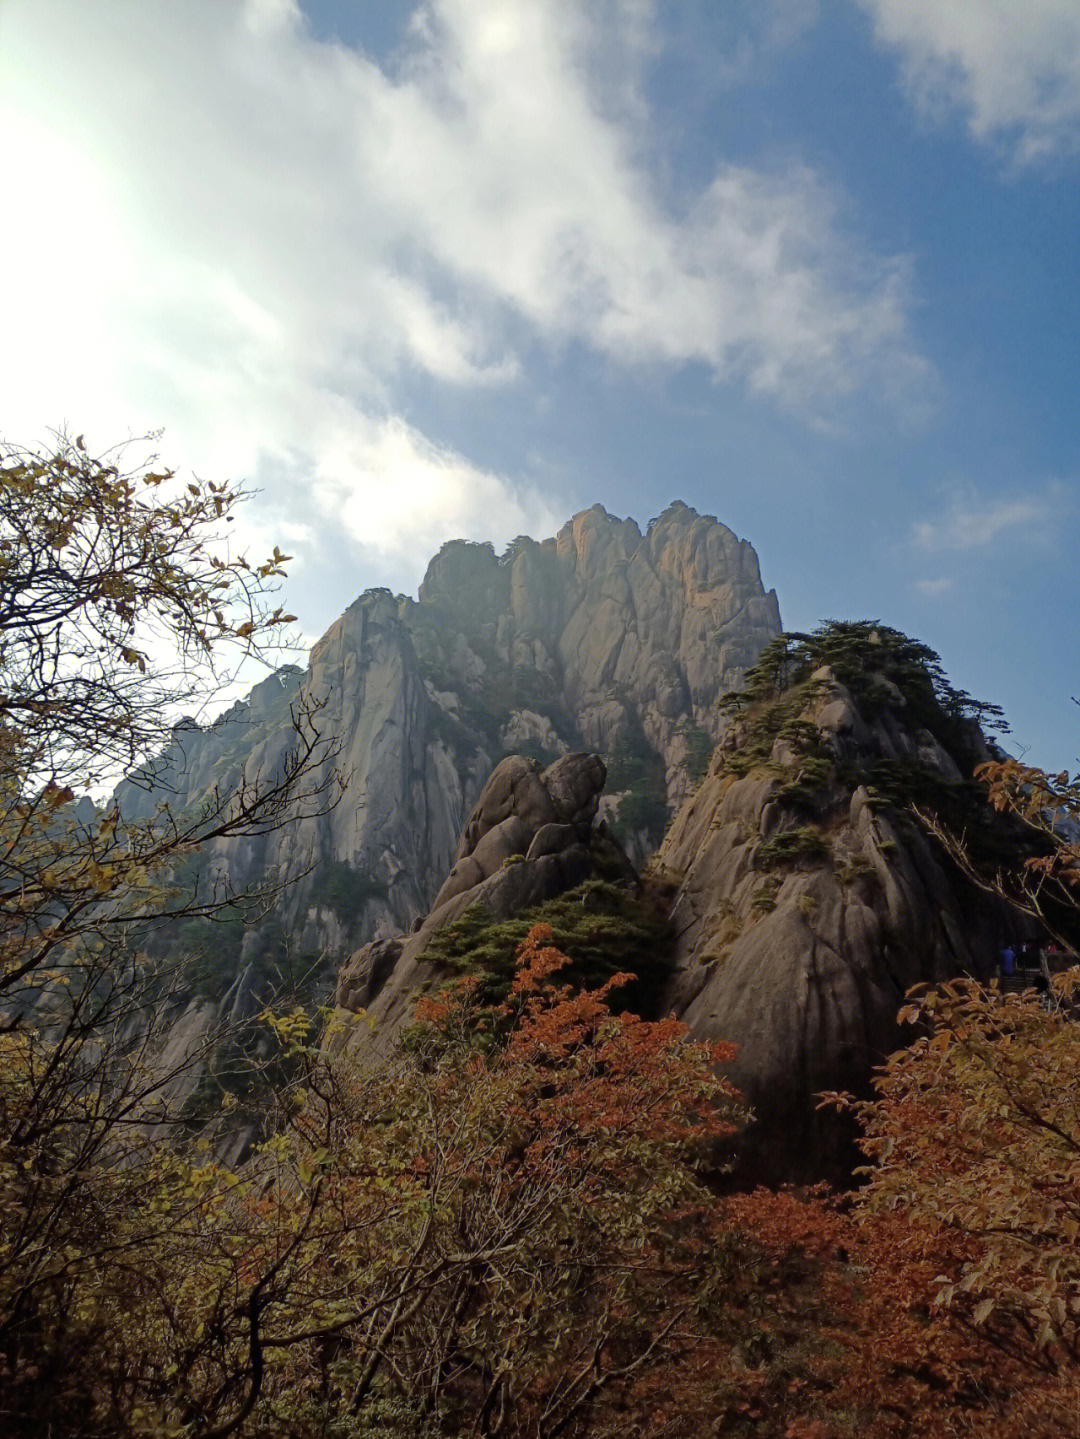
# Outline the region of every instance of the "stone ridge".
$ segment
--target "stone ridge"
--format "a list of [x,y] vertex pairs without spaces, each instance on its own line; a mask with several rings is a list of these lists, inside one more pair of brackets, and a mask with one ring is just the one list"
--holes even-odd
[[[843,1179],[857,1160],[847,1129],[833,1111],[818,1109],[815,1096],[824,1090],[867,1090],[872,1068],[912,1036],[901,1031],[895,1017],[910,986],[968,973],[985,978],[1010,923],[1001,907],[973,889],[931,843],[902,800],[894,802],[864,777],[878,776],[880,784],[912,782],[921,796],[964,790],[956,760],[931,733],[906,718],[904,696],[885,680],[874,689],[874,709],[866,714],[827,666],[813,674],[781,733],[764,753],[751,719],[736,721],[724,737],[701,788],[678,811],[659,853],[659,864],[679,885],[673,908],[677,967],[664,1004],[689,1024],[694,1037],[730,1039],[740,1047],[730,1074],[757,1114],[741,1145],[740,1180],[764,1183]],[[973,725],[965,770],[990,753]]]
[[[456,540],[445,545],[429,565],[419,592],[419,605],[447,603],[455,610],[486,614],[494,621],[494,645],[508,663],[558,675],[573,709],[587,711],[589,701],[601,690],[656,688],[656,713],[671,718],[694,709],[706,712],[733,677],[756,658],[755,639],[780,631],[775,591],[764,592],[755,549],[715,519],[680,503],[670,506],[642,533],[634,520],[613,518],[599,504],[573,517],[554,538],[539,542],[522,537],[499,559],[490,547]],[[584,713],[584,723],[597,731],[588,741],[610,740],[599,717]]]
[[[523,753],[544,766],[573,751],[595,751],[609,765],[609,784],[600,808],[638,859],[656,844],[674,804],[691,788],[725,725],[716,700],[734,687],[780,626],[776,595],[763,589],[754,548],[716,520],[677,503],[642,531],[634,521],[614,518],[597,506],[579,513],[551,539],[518,539],[500,559],[490,546],[451,541],[431,561],[416,601],[377,588],[359,596],[313,647],[307,670],[271,677],[211,727],[183,729],[164,758],[171,803],[192,805],[216,782],[228,790],[242,773],[278,771],[290,744],[289,708],[301,688],[325,702],[320,724],[341,743],[338,765],[351,777],[344,799],[329,815],[292,821],[273,835],[219,845],[205,861],[239,888],[271,871],[296,879],[267,925],[247,927],[240,955],[222,955],[223,987],[244,964],[277,962],[278,950],[294,965],[339,958],[370,938],[405,930],[430,907],[455,858],[461,830],[489,772],[504,754]],[[154,804],[161,792],[128,785],[120,796],[129,813]]]

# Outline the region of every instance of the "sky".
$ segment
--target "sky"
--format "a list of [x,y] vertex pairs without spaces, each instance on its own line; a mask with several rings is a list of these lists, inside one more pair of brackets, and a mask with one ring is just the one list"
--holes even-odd
[[1080,766],[1078,589],[1080,437],[1080,4],[1065,0],[425,0],[4,0],[0,8],[0,175],[5,203],[0,280],[0,435],[28,446],[65,427],[97,450],[152,430],[163,461],[207,479],[245,480],[260,492],[244,516],[242,538],[259,557],[275,542],[293,556],[284,598],[313,638],[369,585],[413,594],[430,556],[446,538],[544,537],[591,503],[644,522],[680,498],[752,541],[789,630],[830,619],[881,619],[934,647],[956,686],[1005,708],[1013,752],[1053,769]]

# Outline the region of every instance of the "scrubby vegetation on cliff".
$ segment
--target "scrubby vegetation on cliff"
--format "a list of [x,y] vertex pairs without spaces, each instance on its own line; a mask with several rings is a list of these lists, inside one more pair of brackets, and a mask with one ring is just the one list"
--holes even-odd
[[[1000,751],[985,737],[984,727],[1006,729],[999,706],[976,700],[951,685],[936,654],[927,646],[877,621],[830,622],[807,634],[785,632],[765,647],[740,690],[722,698],[721,705],[734,719],[723,749],[723,769],[734,776],[773,775],[782,781],[773,795],[796,821],[761,844],[755,862],[764,869],[790,858],[823,858],[829,849],[821,831],[862,785],[871,805],[909,834],[918,817],[934,817],[945,831],[964,834],[967,850],[984,867],[1013,860],[1025,845],[1017,824],[1002,822],[973,771]],[[839,685],[855,707],[860,725],[880,722],[887,747],[863,743],[839,744],[809,716]]]
[[851,692],[866,715],[894,701],[898,690],[915,723],[927,728],[945,743],[963,745],[970,720],[982,727],[1003,727],[1003,715],[999,706],[972,699],[966,692],[955,689],[946,676],[939,656],[929,647],[878,621],[827,621],[811,633],[785,632],[767,644],[747,674],[743,689],[721,701],[722,707],[740,710],[748,704],[774,700],[812,679],[815,672],[824,666]]
[[663,908],[649,895],[637,895],[609,882],[594,878],[510,919],[497,920],[477,904],[437,933],[427,947],[428,959],[474,976],[480,981],[480,994],[496,1002],[503,999],[514,978],[518,950],[535,924],[549,926],[553,941],[570,959],[568,978],[583,988],[604,985],[617,971],[635,976],[620,989],[620,1000],[639,1015],[656,1017],[659,998],[670,973],[670,923]]

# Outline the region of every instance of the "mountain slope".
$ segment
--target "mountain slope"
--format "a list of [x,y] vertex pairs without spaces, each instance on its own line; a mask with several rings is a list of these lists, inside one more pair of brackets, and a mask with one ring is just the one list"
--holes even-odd
[[[307,969],[322,960],[325,972],[366,939],[408,929],[429,907],[454,858],[464,820],[490,770],[505,753],[522,753],[545,764],[571,751],[589,749],[605,758],[610,778],[603,811],[632,854],[640,858],[658,843],[671,810],[696,781],[726,721],[717,706],[780,627],[775,593],[763,590],[755,552],[718,521],[675,503],[642,532],[632,520],[615,519],[598,506],[577,515],[554,537],[540,542],[521,537],[499,558],[489,545],[450,541],[431,562],[416,601],[375,589],[359,597],[314,646],[306,672],[292,668],[270,678],[210,727],[180,727],[160,769],[174,805],[191,806],[215,783],[229,790],[242,772],[273,774],[290,742],[289,709],[300,689],[324,703],[320,724],[341,743],[338,763],[350,780],[342,801],[331,813],[290,823],[272,835],[219,846],[203,859],[207,875],[225,876],[238,889],[273,872],[293,881],[272,916],[213,939],[224,987],[245,967]],[[145,812],[164,791],[127,783],[118,794],[125,813]]]
[[761,657],[743,710],[720,744],[700,790],[681,807],[658,855],[660,865],[679,885],[673,908],[676,971],[664,999],[699,1038],[722,1036],[740,1045],[731,1073],[758,1115],[742,1144],[743,1173],[769,1182],[846,1175],[854,1158],[846,1129],[833,1112],[818,1110],[814,1096],[825,1089],[866,1088],[872,1067],[909,1038],[895,1020],[911,985],[967,974],[986,977],[1013,922],[1002,907],[971,887],[922,829],[911,805],[934,810],[986,856],[1021,842],[1008,821],[990,810],[970,773],[990,752],[974,717],[982,709],[948,686],[929,651],[884,626],[827,626],[805,645],[778,642]]

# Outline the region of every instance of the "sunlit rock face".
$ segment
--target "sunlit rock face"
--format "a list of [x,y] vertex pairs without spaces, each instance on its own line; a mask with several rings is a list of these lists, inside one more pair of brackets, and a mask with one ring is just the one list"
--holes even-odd
[[[319,726],[341,746],[335,763],[350,781],[341,801],[327,814],[294,818],[270,835],[218,845],[205,858],[208,875],[226,873],[237,888],[272,873],[294,880],[271,916],[218,947],[224,988],[246,967],[316,971],[325,990],[342,958],[364,941],[406,931],[429,909],[458,856],[459,836],[489,774],[504,755],[518,752],[543,767],[572,752],[591,751],[608,766],[608,785],[599,810],[634,858],[641,859],[658,844],[671,811],[698,780],[725,725],[716,698],[738,685],[763,646],[780,629],[776,596],[762,587],[755,550],[717,521],[676,503],[642,532],[634,521],[610,517],[599,505],[576,516],[551,540],[518,539],[501,558],[487,545],[450,541],[431,562],[416,601],[376,589],[360,596],[314,645],[306,672],[293,667],[269,678],[211,727],[178,727],[163,770],[172,804],[196,804],[215,784],[230,790],[242,774],[279,774],[291,741],[289,714],[301,691],[323,703]],[[118,795],[127,814],[146,813],[163,793],[128,784]]]

